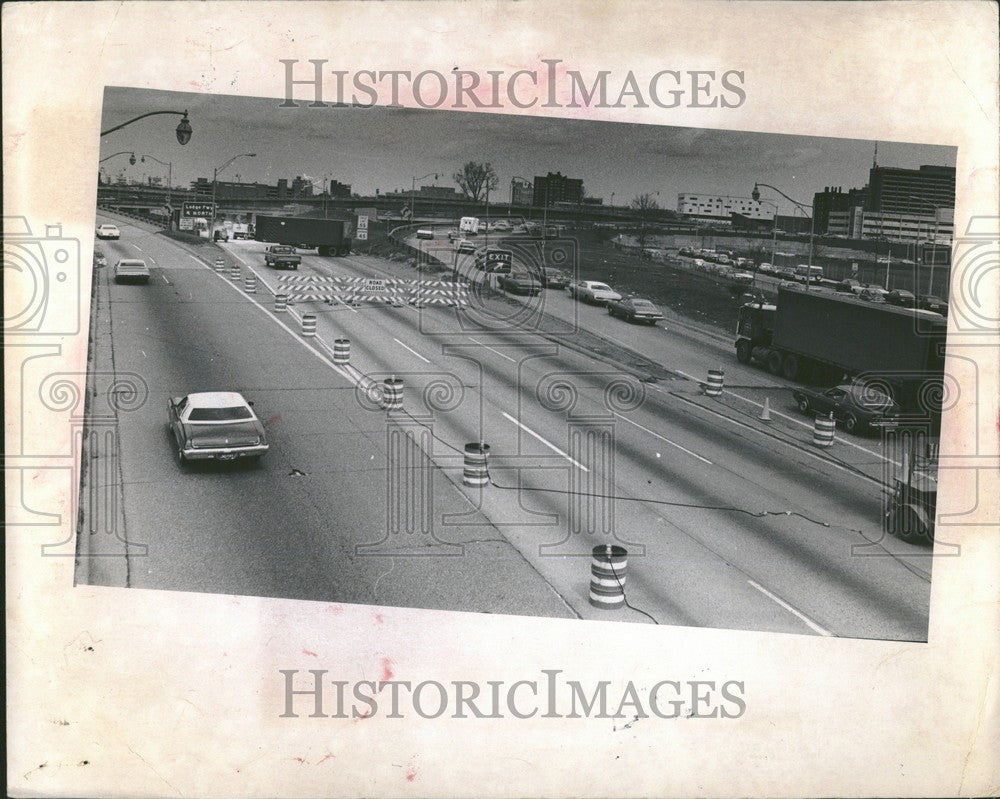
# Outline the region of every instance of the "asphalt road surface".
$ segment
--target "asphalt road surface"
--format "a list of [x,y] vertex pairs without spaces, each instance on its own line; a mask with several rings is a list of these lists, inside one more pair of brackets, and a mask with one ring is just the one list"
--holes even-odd
[[[882,536],[880,523],[885,490],[878,440],[840,436],[830,451],[811,447],[811,424],[789,407],[787,385],[765,372],[738,364],[725,338],[672,319],[659,328],[632,326],[556,291],[518,300],[476,291],[468,309],[328,301],[295,302],[286,312],[274,312],[273,295],[283,277],[419,279],[410,267],[365,255],[326,259],[306,251],[299,271],[279,272],[263,265],[263,244],[253,241],[191,247],[136,224],[108,218],[123,227],[121,241],[99,243],[110,263],[96,278],[92,356],[95,371],[141,375],[149,399],[118,418],[120,523],[129,542],[149,545],[144,554],[118,559],[88,559],[83,539],[78,580],[97,584],[419,607],[887,639],[927,640],[931,551]],[[258,465],[179,465],[166,426],[166,398],[203,390],[240,390],[267,426],[271,450]],[[599,610],[589,605],[590,549],[611,542],[629,549],[626,593],[631,609]],[[491,485],[482,490],[462,485],[464,444],[489,443]],[[145,257],[154,271],[149,285],[114,285],[108,275],[116,257]],[[388,378],[403,380],[403,411],[385,411],[372,390]],[[698,384],[717,364],[725,367],[728,392],[718,399],[705,398]],[[626,351],[656,361],[658,378],[624,366]],[[335,339],[350,339],[352,360],[346,369],[331,362]],[[316,314],[317,338],[301,336],[302,314]],[[758,418],[765,397],[774,415],[769,423]],[[256,293],[247,293],[241,278],[257,275]],[[215,257],[224,258],[225,274],[212,270]]]

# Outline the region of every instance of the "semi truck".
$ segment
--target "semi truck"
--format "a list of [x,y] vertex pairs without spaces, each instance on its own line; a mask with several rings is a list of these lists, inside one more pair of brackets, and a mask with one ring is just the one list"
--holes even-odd
[[744,304],[739,311],[735,345],[737,358],[742,363],[758,362],[772,372],[788,379],[823,384],[833,384],[849,379],[876,380],[888,388],[905,413],[921,413],[939,416],[939,408],[928,407],[930,400],[942,396],[946,320],[939,314],[869,302],[853,296],[819,289],[807,291],[802,287],[780,286],[776,304],[759,301]]
[[333,255],[342,256],[350,254],[350,240],[346,232],[346,223],[340,220],[304,217],[280,217],[257,215],[255,226],[255,236],[258,241],[289,245],[302,249],[317,249],[319,255],[324,256]]

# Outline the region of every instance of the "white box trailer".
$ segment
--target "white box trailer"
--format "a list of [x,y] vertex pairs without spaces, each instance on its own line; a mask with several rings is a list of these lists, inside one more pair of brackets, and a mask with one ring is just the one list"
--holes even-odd
[[473,217],[462,217],[460,221],[459,230],[464,233],[471,235],[476,235],[479,230],[479,225],[480,221],[478,217]]

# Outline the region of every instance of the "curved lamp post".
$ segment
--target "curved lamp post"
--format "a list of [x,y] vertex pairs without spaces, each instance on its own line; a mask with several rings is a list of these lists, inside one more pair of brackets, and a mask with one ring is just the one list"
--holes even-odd
[[929,277],[928,295],[933,295],[933,285],[934,269],[936,261],[936,246],[939,230],[938,232],[939,221],[937,212],[944,206],[939,206],[923,198],[913,195],[906,195],[911,199],[921,202],[935,209],[934,238],[932,242],[931,253],[931,265]]
[[[806,286],[806,291],[810,289],[815,225],[815,216],[812,205],[799,202],[790,197],[775,186],[764,183],[756,182],[750,197],[755,201],[759,201],[760,197],[759,187],[764,187],[774,191],[796,206],[805,213],[807,207],[810,211],[810,218],[811,218]],[[777,216],[777,208],[776,210],[775,220]]]
[[215,168],[213,172],[212,197],[212,218],[209,231],[209,238],[213,238],[214,234],[215,222],[217,214],[216,209],[217,176],[221,172],[233,162],[242,157],[256,157],[256,153],[242,153],[234,156],[220,166]]
[[429,173],[419,177],[413,177],[411,183],[410,208],[410,223],[413,224],[414,220],[414,208],[415,186],[417,180],[422,180],[427,178],[433,176],[436,182],[439,176],[439,173]]
[[524,185],[531,187],[532,185],[532,181],[524,177],[514,175],[511,179],[511,191],[510,204],[508,208],[508,219],[511,215],[511,210],[514,200],[514,189],[515,183],[519,181]]
[[164,162],[157,158],[150,155],[143,155],[140,160],[144,163],[147,158],[168,168],[167,204],[172,207],[171,199],[172,181],[172,162]]
[[113,127],[101,132],[101,137],[109,134],[147,117],[159,115],[179,115],[183,117],[175,130],[176,137],[179,144],[186,145],[190,140],[192,136],[192,128],[189,120],[187,111],[171,111],[165,110],[146,113]]

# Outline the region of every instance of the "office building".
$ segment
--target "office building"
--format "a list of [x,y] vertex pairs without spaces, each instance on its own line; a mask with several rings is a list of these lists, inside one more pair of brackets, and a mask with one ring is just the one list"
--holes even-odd
[[767,201],[761,202],[748,197],[741,197],[686,193],[678,194],[677,212],[683,217],[697,221],[731,222],[734,214],[748,220],[774,221],[775,207]]
[[865,210],[878,213],[910,214],[925,215],[931,213],[937,208],[955,208],[955,167],[924,165],[915,170],[873,165],[870,172]]
[[568,203],[577,204],[582,202],[583,196],[583,180],[570,178],[558,173],[549,173],[545,176],[535,176],[533,186],[533,199],[532,204],[536,206],[553,205],[557,203]]

